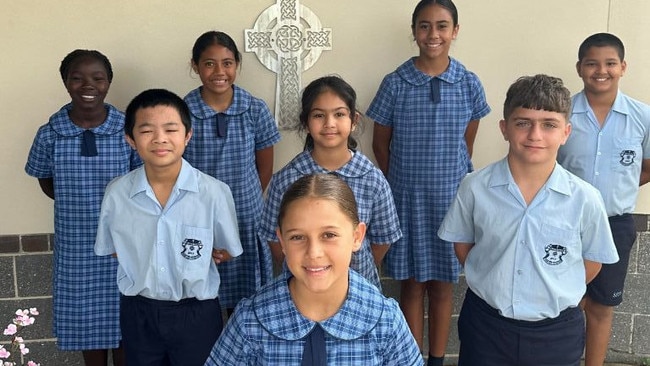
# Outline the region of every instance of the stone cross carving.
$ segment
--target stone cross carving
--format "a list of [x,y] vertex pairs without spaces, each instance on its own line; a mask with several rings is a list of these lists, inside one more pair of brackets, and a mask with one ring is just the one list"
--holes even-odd
[[297,0],[277,0],[275,4],[264,10],[258,17],[252,29],[245,29],[245,52],[254,52],[261,63],[267,68],[277,74],[276,89],[275,117],[279,127],[285,129],[292,126],[297,120],[300,106],[301,74],[315,64],[323,50],[332,50],[332,32],[330,28],[323,28],[318,18],[312,11]]

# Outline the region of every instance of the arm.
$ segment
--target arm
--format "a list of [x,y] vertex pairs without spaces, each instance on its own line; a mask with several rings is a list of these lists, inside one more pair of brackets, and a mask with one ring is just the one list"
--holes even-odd
[[641,172],[639,186],[642,186],[650,181],[650,159],[644,159],[642,162]]
[[602,265],[601,263],[591,261],[587,260],[584,260],[585,271],[586,277],[586,283],[588,284],[594,279],[601,269]]
[[45,195],[54,200],[55,199],[54,194],[54,187],[53,178],[39,178],[38,181],[41,189]]
[[473,120],[471,121],[470,121],[466,129],[464,136],[466,142],[467,148],[470,158],[472,157],[473,151],[473,147],[477,133],[479,125],[479,120]]
[[384,243],[371,243],[371,250],[374,261],[376,266],[379,267],[381,264],[383,259],[387,252],[390,247],[390,244]]
[[215,264],[220,264],[220,263],[228,261],[232,259],[232,257],[228,252],[227,250],[213,248],[212,253],[212,257]]
[[389,163],[389,148],[392,137],[392,127],[385,126],[375,123],[374,126],[372,147],[379,169],[382,171],[384,175],[388,175]]
[[273,146],[272,146],[256,151],[256,166],[258,173],[262,189],[262,191],[265,191],[271,178],[273,172],[273,168],[274,152]]
[[464,266],[465,264],[466,259],[470,251],[473,247],[475,243],[454,243],[454,250],[457,257],[460,263],[460,264]]

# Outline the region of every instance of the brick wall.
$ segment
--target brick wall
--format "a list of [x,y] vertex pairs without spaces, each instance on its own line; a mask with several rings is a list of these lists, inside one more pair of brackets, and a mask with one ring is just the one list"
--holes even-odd
[[[55,344],[56,340],[52,334],[52,283],[51,269],[53,236],[50,234],[0,235],[0,327],[4,328],[11,320],[16,309],[21,308],[37,307],[40,311],[35,324],[24,329],[22,333],[30,349],[29,358],[39,362],[44,366],[59,365],[84,365],[79,352],[62,352],[57,350]],[[634,215],[639,235],[631,256],[624,303],[616,309],[612,338],[607,361],[639,364],[644,359],[650,358],[650,297],[650,215]],[[463,276],[455,290],[454,313],[448,351],[447,361],[451,364],[455,361],[459,346],[455,324],[466,287]],[[384,292],[389,296],[398,298],[399,284],[394,280],[383,278]],[[10,338],[0,335],[1,344]]]

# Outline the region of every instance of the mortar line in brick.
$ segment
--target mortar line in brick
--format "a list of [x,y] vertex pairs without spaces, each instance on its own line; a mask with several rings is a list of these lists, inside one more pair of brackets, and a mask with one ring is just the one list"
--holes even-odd
[[19,290],[18,284],[17,271],[16,266],[17,268],[16,262],[16,258],[15,255],[12,259],[12,264],[14,288],[14,296],[17,297],[18,297],[18,288]]
[[14,256],[14,257],[18,255],[22,257],[27,256],[44,255],[53,254],[53,252],[51,251],[42,251],[40,252],[28,252],[8,253],[4,253],[0,254],[0,258],[3,257],[9,257]]
[[46,295],[42,296],[38,296],[20,297],[16,296],[12,298],[0,298],[0,302],[6,301],[27,300],[37,300],[46,299],[50,299],[53,297],[50,295]]
[[633,344],[634,346],[634,331],[635,313],[632,313],[630,319],[630,326],[628,332],[629,332],[628,343],[628,353],[634,353]]

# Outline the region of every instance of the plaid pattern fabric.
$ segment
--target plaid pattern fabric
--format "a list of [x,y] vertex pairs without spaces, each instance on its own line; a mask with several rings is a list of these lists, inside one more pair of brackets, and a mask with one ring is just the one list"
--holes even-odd
[[138,154],[125,142],[123,127],[125,116],[111,105],[106,105],[108,112],[106,122],[91,130],[95,135],[98,156],[80,156],[84,129],[75,126],[67,115],[72,106],[68,103],[52,116],[48,123],[40,127],[34,139],[25,168],[28,175],[38,178],[53,178],[55,191],[54,214],[55,241],[53,266],[54,330],[58,347],[64,350],[104,349],[117,347],[121,337],[119,325],[119,293],[116,280],[117,262],[115,258],[96,256],[93,250],[101,202],[107,183],[141,164]]
[[[351,187],[357,202],[360,220],[368,225],[368,230],[361,249],[353,255],[351,267],[380,289],[381,285],[370,247],[370,243],[387,244],[392,244],[401,237],[401,232],[393,198],[388,184],[382,173],[363,154],[356,152],[351,160],[345,165],[334,172],[339,176]],[[260,227],[260,238],[263,243],[278,241],[275,231],[277,224],[277,218],[282,197],[290,185],[304,175],[315,173],[328,173],[329,171],[318,165],[313,159],[309,151],[304,151],[298,155],[283,168],[274,175],[269,185],[268,194]]]
[[[373,286],[351,269],[350,274],[348,296],[341,308],[334,316],[318,324],[325,330],[327,365],[424,365],[423,359],[396,301],[385,297]],[[305,338],[317,323],[302,316],[292,301],[288,286],[288,281],[291,275],[288,271],[282,276],[262,289],[253,297],[241,302],[213,348],[205,365],[217,365],[221,366],[234,365],[300,365],[304,346]]]
[[273,276],[270,251],[266,242],[262,245],[257,239],[257,231],[263,207],[262,189],[256,167],[255,155],[256,151],[271,147],[281,139],[274,119],[265,103],[239,87],[233,85],[234,91],[233,102],[229,108],[220,114],[225,115],[227,126],[226,137],[219,137],[216,111],[206,104],[201,97],[200,87],[192,91],[184,98],[191,111],[194,133],[185,151],[184,158],[196,168],[224,182],[230,187],[236,207],[240,238],[244,251],[242,255],[230,261],[220,264],[219,269],[222,281],[219,296],[222,307],[233,308],[243,298],[251,295]]
[[432,103],[431,81],[432,77],[421,72],[415,67],[414,58],[407,61],[385,77],[367,112],[368,116],[378,123],[392,128],[388,180],[392,188],[403,233],[402,239],[393,245],[386,256],[384,269],[387,274],[399,280],[413,278],[421,282],[430,280],[457,281],[460,268],[453,251],[452,244],[438,239],[436,232],[455,194],[460,181],[472,168],[464,137],[465,130],[470,121],[480,119],[490,112],[483,88],[477,76],[453,58],[447,70],[436,78],[440,80],[440,103]]

